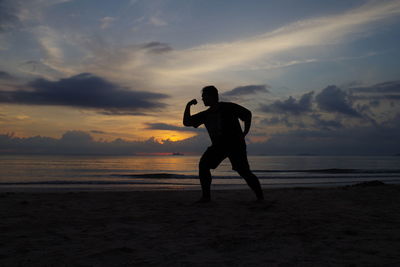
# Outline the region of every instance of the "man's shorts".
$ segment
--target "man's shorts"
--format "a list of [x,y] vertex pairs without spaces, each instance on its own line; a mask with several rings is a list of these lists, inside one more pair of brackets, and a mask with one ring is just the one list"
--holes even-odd
[[200,160],[200,165],[205,166],[211,169],[216,169],[224,159],[228,157],[231,163],[233,170],[238,171],[246,171],[250,169],[247,157],[247,152],[245,146],[230,148],[222,146],[214,146],[214,145],[207,148],[207,149],[202,156]]

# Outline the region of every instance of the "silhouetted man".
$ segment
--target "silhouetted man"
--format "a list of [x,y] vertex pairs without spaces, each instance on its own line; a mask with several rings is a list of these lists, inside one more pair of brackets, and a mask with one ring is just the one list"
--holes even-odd
[[[219,102],[218,91],[216,87],[212,86],[207,86],[202,89],[202,98],[204,105],[210,107],[206,110],[191,116],[190,107],[197,104],[196,98],[187,103],[184,113],[183,122],[184,126],[192,126],[196,128],[202,124],[206,127],[213,144],[205,151],[200,160],[199,165],[199,176],[202,189],[202,197],[199,202],[208,202],[211,200],[210,189],[212,179],[210,170],[216,168],[224,159],[228,157],[232,165],[232,169],[238,172],[240,176],[244,178],[249,186],[254,192],[258,200],[263,200],[263,193],[258,179],[250,170],[247,158],[245,138],[250,129],[252,113],[249,110],[237,104],[225,102]],[[244,130],[240,127],[239,119],[244,121]]]

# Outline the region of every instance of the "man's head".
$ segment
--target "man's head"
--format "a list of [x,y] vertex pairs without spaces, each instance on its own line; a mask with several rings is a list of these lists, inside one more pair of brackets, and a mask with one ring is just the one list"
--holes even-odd
[[211,106],[217,103],[218,103],[219,100],[218,91],[216,87],[211,85],[212,86],[207,86],[202,89],[202,99],[204,103],[205,106]]

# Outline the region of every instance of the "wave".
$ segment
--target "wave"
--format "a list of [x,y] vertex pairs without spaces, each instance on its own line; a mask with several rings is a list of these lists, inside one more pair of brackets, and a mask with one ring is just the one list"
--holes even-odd
[[[284,178],[299,178],[297,179],[306,178],[336,178],[347,177],[350,175],[358,175],[356,177],[366,177],[371,176],[379,178],[390,177],[400,177],[400,169],[309,169],[305,170],[253,170],[261,180],[271,178],[277,179]],[[199,175],[190,175],[175,173],[152,173],[132,174],[128,174],[120,174],[100,175],[110,177],[134,179],[197,179]],[[225,179],[240,178],[236,172],[232,172],[232,175],[213,175],[213,178],[218,179]],[[316,175],[320,174],[320,176]]]
[[[198,175],[188,174],[161,172],[147,173],[135,174],[127,173],[123,174],[113,173],[109,174],[105,173],[92,175],[84,175],[79,181],[76,176],[73,181],[70,176],[64,180],[45,180],[23,181],[19,182],[14,180],[0,182],[0,186],[35,185],[147,185],[192,185],[198,182]],[[293,184],[295,179],[300,182],[308,179],[319,180],[323,183],[327,183],[333,179],[339,181],[349,179],[357,180],[366,179],[376,179],[388,181],[400,181],[400,169],[310,169],[308,170],[253,170],[260,180],[291,180]],[[232,179],[242,179],[239,175],[234,172],[223,175],[213,175],[213,180],[221,179],[225,180]]]
[[188,178],[188,179],[192,178],[196,178],[199,176],[191,175],[186,175],[171,173],[146,173],[144,174],[111,174],[110,176],[114,177],[127,178],[144,178],[151,179],[149,178],[156,179],[169,179],[184,178]]
[[[86,186],[114,186],[133,185],[131,186],[149,185],[154,187],[163,186],[167,188],[169,186],[175,187],[178,186],[199,186],[198,183],[170,182],[172,183],[167,182],[135,181],[67,181],[33,181],[31,182],[0,182],[0,186]],[[362,182],[378,181],[370,179],[361,179],[333,180],[335,181],[330,180],[316,179],[308,180],[299,179],[296,181],[293,180],[289,181],[285,181],[269,183],[263,184],[263,186],[270,186],[289,185],[293,186],[298,185],[309,185],[350,184]],[[385,180],[378,180],[382,182],[389,183],[393,183],[397,184],[400,183],[400,179],[383,179]],[[235,183],[231,184],[222,184],[214,183],[213,186],[242,186],[246,184],[239,184]]]
[[329,169],[311,169],[279,170],[252,170],[253,172],[258,173],[312,173],[316,173],[337,174],[377,174],[381,173],[390,174],[398,174],[400,173],[400,169],[347,169],[335,168],[331,168]]
[[21,182],[0,182],[0,186],[5,186],[28,185],[146,185],[144,184],[152,185],[156,185],[160,184],[165,185],[193,185],[190,183],[180,183],[172,182],[174,183],[166,182],[153,182],[147,181],[149,182],[141,181],[94,181],[90,180],[80,181],[75,181],[67,180],[65,181],[43,181]]

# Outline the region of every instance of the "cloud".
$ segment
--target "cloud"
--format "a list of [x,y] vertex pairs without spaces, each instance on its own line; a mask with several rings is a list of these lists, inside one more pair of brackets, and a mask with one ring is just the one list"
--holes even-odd
[[259,154],[276,155],[316,154],[317,155],[394,155],[400,153],[400,143],[397,141],[400,134],[400,126],[398,122],[394,125],[390,126],[382,126],[378,127],[372,126],[341,128],[335,130],[327,129],[318,129],[314,130],[306,129],[296,130],[285,133],[273,134],[265,143],[254,143],[247,146],[249,153]]
[[386,82],[380,83],[370,86],[364,87],[359,87],[351,88],[351,91],[355,93],[400,93],[400,81],[390,81]]
[[252,95],[256,93],[261,92],[269,93],[268,89],[266,88],[269,86],[265,85],[246,85],[248,86],[243,86],[237,87],[229,91],[223,93],[222,95],[225,96],[237,96],[248,95]]
[[18,9],[16,4],[11,1],[4,0],[0,0],[0,33],[13,30],[14,29],[20,26],[21,26],[21,21],[18,14]]
[[108,132],[97,130],[91,130],[90,133],[99,134],[110,134]]
[[169,140],[164,140],[160,143],[153,138],[150,138],[144,141],[129,141],[118,138],[112,141],[96,141],[89,133],[82,131],[68,131],[59,139],[39,136],[18,138],[12,134],[0,134],[0,153],[15,154],[23,153],[26,154],[80,154],[94,154],[99,155],[103,154],[114,155],[131,155],[137,153],[144,153],[165,152],[169,153],[176,152],[195,152],[200,153],[206,148],[209,142],[204,134],[183,140],[174,142]]
[[[241,38],[231,42],[207,43],[187,49],[172,50],[170,46],[161,42],[152,42],[148,44],[148,48],[143,49],[138,48],[139,44],[135,46],[118,46],[118,42],[111,42],[107,44],[101,36],[95,35],[91,36],[79,31],[71,32],[46,29],[46,26],[36,27],[32,32],[43,51],[42,63],[50,68],[58,71],[64,76],[85,71],[89,71],[107,77],[111,77],[115,80],[142,82],[154,87],[165,86],[177,88],[177,85],[187,85],[199,81],[203,81],[211,75],[219,75],[218,71],[235,70],[247,70],[262,63],[262,68],[276,68],[310,61],[303,58],[286,56],[282,60],[282,54],[290,51],[297,55],[296,50],[300,48],[330,45],[336,43],[345,42],[371,30],[370,25],[386,21],[400,14],[400,3],[393,1],[374,1],[360,7],[335,15],[298,21],[270,32],[266,32],[247,38]],[[73,60],[71,54],[82,55],[83,60]],[[42,8],[46,6],[43,0],[37,1]],[[164,25],[161,21],[154,20],[155,24]],[[160,18],[159,13],[153,18]],[[59,77],[52,74],[48,77]],[[317,60],[312,57],[311,61]]]
[[152,53],[159,54],[168,52],[173,50],[168,44],[159,42],[150,42],[148,43],[143,45],[142,48]]
[[159,130],[181,131],[186,132],[197,132],[202,131],[205,129],[203,128],[183,127],[182,127],[164,123],[146,123],[146,129]]
[[[341,14],[299,21],[272,31],[248,38],[227,43],[206,44],[188,49],[173,52],[164,62],[158,62],[158,74],[162,74],[168,77],[186,75],[199,75],[231,68],[248,68],[249,63],[263,60],[264,64],[263,68],[268,68],[268,63],[276,56],[288,51],[294,51],[301,48],[337,44],[352,40],[371,32],[371,25],[381,23],[395,17],[399,16],[400,12],[400,1],[372,1],[360,7],[349,10]],[[277,68],[273,63],[269,68]],[[285,61],[294,61],[290,58]]]
[[319,129],[330,130],[330,129],[334,129],[343,128],[344,126],[340,120],[335,120],[323,119],[321,114],[311,114],[310,116],[314,119],[314,123],[313,126]]
[[283,101],[278,100],[273,103],[269,105],[262,105],[261,107],[261,111],[268,113],[281,113],[295,115],[300,115],[304,113],[311,112],[312,110],[312,100],[314,92],[308,92],[310,93],[303,94],[299,100],[297,100],[291,96],[287,99]]
[[4,71],[0,71],[0,80],[10,80],[14,79],[14,77],[8,73]]
[[369,99],[372,101],[377,101],[381,99],[394,100],[400,100],[400,81],[388,81],[390,82],[386,82],[364,87],[355,87],[350,89],[350,92],[354,94],[354,98],[357,99]]
[[131,79],[132,70],[141,75],[134,78],[140,79],[144,77],[154,86],[167,86],[171,88],[175,88],[213,79],[226,79],[238,73],[247,73],[250,68],[262,64],[262,69],[274,69],[292,65],[313,62],[319,60],[314,58],[315,54],[304,56],[298,53],[300,49],[322,47],[326,48],[336,44],[347,43],[369,34],[378,27],[373,27],[400,16],[400,1],[371,1],[364,5],[333,15],[302,20],[276,29],[246,38],[241,38],[228,42],[204,43],[200,45],[185,49],[175,49],[166,53],[154,55],[148,53],[144,55],[133,48],[119,62],[115,62],[115,68],[126,74],[126,79]]
[[151,16],[149,19],[149,23],[154,26],[160,27],[165,26],[169,25],[168,24],[165,20],[162,19],[158,16]]
[[331,47],[335,44],[347,43],[371,33],[375,26],[394,18],[400,16],[400,1],[371,1],[366,4],[335,15],[306,19],[289,24],[271,31],[227,42],[204,43],[200,45],[185,49],[176,49],[156,56],[150,55],[142,55],[133,49],[124,57],[125,61],[117,63],[122,72],[131,73],[133,69],[142,74],[138,78],[146,77],[155,86],[167,86],[172,87],[185,86],[213,78],[218,79],[239,73],[244,70],[244,72],[261,64],[263,69],[274,69],[292,65],[318,61],[314,55],[306,56],[299,55],[299,49],[322,47]]
[[138,0],[130,0],[129,3],[129,5],[134,5],[138,3],[140,1]]
[[83,143],[84,144],[90,143],[94,141],[92,137],[89,133],[81,131],[75,131],[77,130],[73,131],[68,131],[63,134],[60,140],[61,143],[71,144],[78,145]]
[[357,100],[361,100],[365,99],[368,100],[373,99],[370,101],[388,100],[396,100],[394,101],[400,100],[400,94],[387,94],[373,95],[369,94],[371,95],[355,95],[354,94],[353,99]]
[[54,67],[44,61],[29,60],[24,62],[19,65],[21,71],[36,77],[38,76],[47,78],[58,77],[62,75],[62,72],[52,67]]
[[288,116],[285,116],[281,117],[277,117],[267,118],[262,120],[261,123],[266,125],[271,126],[283,124],[290,128],[294,126],[293,123],[289,122],[289,118]]
[[[400,144],[397,139],[400,134],[400,116],[398,116],[391,126],[341,128],[333,131],[321,129],[313,130],[305,129],[271,135],[266,142],[249,143],[247,147],[249,154],[288,155],[305,154],[330,155],[394,155],[400,153]],[[22,138],[9,134],[0,134],[0,153],[10,154],[14,153],[37,154],[90,154],[131,155],[137,153],[167,152],[202,153],[210,142],[205,134],[174,142],[166,139],[161,143],[152,138],[142,141],[127,141],[119,138],[112,141],[95,141],[89,133],[81,131],[68,131],[59,139],[39,136]]]
[[284,125],[289,128],[293,128],[296,127],[302,129],[309,129],[330,130],[334,130],[345,127],[342,123],[339,118],[333,119],[328,119],[324,118],[322,114],[315,113],[309,114],[301,119],[296,117],[290,117],[290,115],[277,116],[261,120],[261,123],[267,125],[267,126]]
[[315,98],[318,105],[321,110],[329,112],[334,112],[343,114],[354,117],[361,117],[361,114],[355,110],[352,106],[352,101],[350,95],[345,91],[333,85],[331,85],[322,90]]
[[0,102],[12,104],[47,105],[67,106],[83,108],[97,109],[108,115],[140,114],[144,111],[156,110],[167,106],[159,101],[168,97],[164,94],[141,91],[134,91],[124,88],[105,79],[89,73],[82,73],[77,75],[55,81],[50,81],[42,78],[32,81],[27,85],[33,90],[0,91]]
[[119,116],[149,116],[150,114],[143,112],[139,112],[131,111],[127,109],[115,108],[108,108],[108,109],[103,111],[99,111],[98,114],[104,115]]
[[342,89],[334,85],[328,86],[319,92],[313,97],[313,92],[305,94],[298,99],[291,96],[285,100],[278,100],[270,104],[265,104],[260,106],[260,111],[274,116],[261,119],[261,123],[267,125],[283,125],[289,128],[300,128],[332,130],[357,126],[368,125],[378,127],[389,121],[393,121],[394,116],[400,112],[399,107],[400,94],[397,94],[399,82],[385,82],[374,85],[347,89]]
[[72,0],[32,0],[28,1],[22,0],[0,0],[0,33],[3,31],[7,31],[26,26],[23,22],[30,21],[39,21],[42,17],[42,12],[47,8],[59,4],[70,1]]
[[111,25],[116,19],[117,18],[107,16],[100,19],[101,24],[100,27],[102,29],[108,29]]

